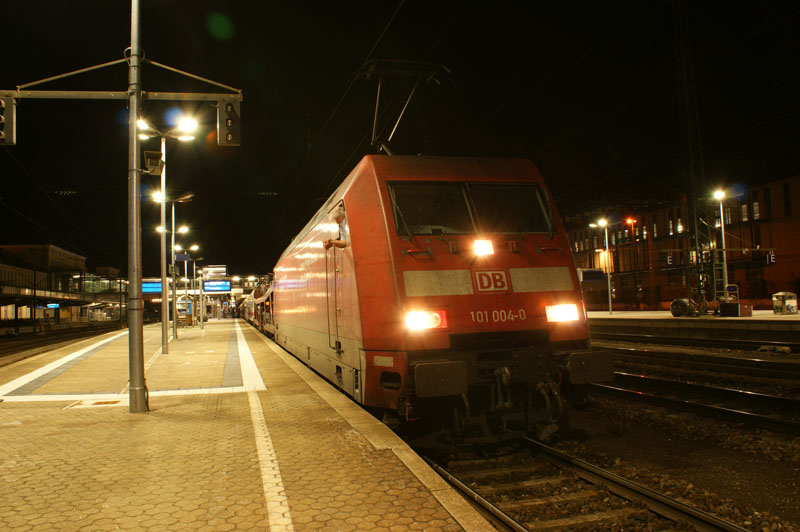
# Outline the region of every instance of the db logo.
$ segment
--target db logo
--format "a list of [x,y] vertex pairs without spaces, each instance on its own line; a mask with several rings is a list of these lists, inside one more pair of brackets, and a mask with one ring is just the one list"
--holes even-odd
[[476,271],[474,272],[476,284],[478,292],[499,291],[508,291],[509,287],[505,271],[501,270],[494,270],[490,271]]

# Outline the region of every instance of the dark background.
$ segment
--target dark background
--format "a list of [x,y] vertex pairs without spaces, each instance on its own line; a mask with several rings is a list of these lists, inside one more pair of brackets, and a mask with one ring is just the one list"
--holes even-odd
[[[671,2],[588,2],[406,1],[281,2],[141,0],[141,41],[146,58],[243,90],[243,146],[227,148],[216,146],[215,111],[210,104],[186,103],[176,106],[197,115],[202,127],[193,143],[168,142],[168,192],[195,191],[193,202],[177,205],[178,220],[193,230],[183,244],[199,243],[205,264],[228,264],[231,274],[245,275],[269,272],[282,250],[364,154],[376,153],[370,142],[377,81],[358,74],[368,59],[424,61],[444,65],[451,73],[419,87],[390,145],[397,154],[524,156],[538,164],[563,215],[621,204],[679,198],[682,194],[680,116]],[[127,265],[127,102],[29,99],[17,103],[17,146],[0,148],[0,243],[53,243],[87,256],[89,265]],[[776,179],[799,174],[800,76],[800,5],[793,1],[746,4],[726,2],[689,3],[689,15],[706,178],[710,187]],[[78,0],[63,2],[35,1],[5,3],[0,90],[121,58],[130,41],[130,3],[122,0]],[[158,276],[158,205],[148,200],[159,178],[143,176],[142,216],[144,276]],[[127,67],[123,64],[30,88],[76,90],[127,90]],[[142,88],[152,91],[225,92],[217,88],[145,64]],[[385,77],[381,127],[390,129],[411,86],[406,77]],[[144,101],[143,112],[150,122],[166,129],[173,105]],[[143,143],[143,149],[159,150],[157,139]]]

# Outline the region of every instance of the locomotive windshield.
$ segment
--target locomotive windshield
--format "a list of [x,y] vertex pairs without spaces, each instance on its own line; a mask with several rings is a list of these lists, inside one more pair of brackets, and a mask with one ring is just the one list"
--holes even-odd
[[486,233],[552,233],[554,229],[546,196],[536,184],[497,183],[420,182],[394,182],[388,184],[398,234],[463,234]]

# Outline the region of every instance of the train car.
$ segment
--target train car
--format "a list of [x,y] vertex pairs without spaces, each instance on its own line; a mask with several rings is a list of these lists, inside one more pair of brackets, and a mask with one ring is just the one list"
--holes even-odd
[[457,438],[493,438],[524,432],[546,438],[564,415],[563,386],[610,379],[610,357],[589,351],[588,324],[573,260],[562,223],[540,173],[530,161],[519,159],[452,158],[366,155],[282,254],[274,270],[272,292],[275,341],[357,401],[389,420],[436,419]]

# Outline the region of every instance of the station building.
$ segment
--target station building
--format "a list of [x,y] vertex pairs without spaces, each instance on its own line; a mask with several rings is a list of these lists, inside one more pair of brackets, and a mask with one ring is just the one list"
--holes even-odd
[[[604,212],[596,210],[564,218],[576,266],[584,274],[582,283],[588,310],[607,309],[608,288],[606,280],[598,270],[607,271],[610,265],[612,277],[612,299],[614,308],[633,310],[638,308],[667,309],[673,299],[688,297],[695,257],[685,201],[645,202],[637,206],[615,206]],[[736,285],[739,300],[751,302],[754,308],[770,309],[772,305],[771,294],[784,291],[798,293],[800,289],[800,175],[763,183],[730,188],[722,203],[725,233],[725,253],[729,285]],[[701,250],[702,261],[713,263],[715,281],[709,279],[707,292],[711,297],[720,290],[723,264],[720,202],[709,196],[709,202],[698,204],[700,242],[708,242]],[[607,220],[607,227],[589,227],[602,218]],[[605,249],[604,235],[607,228],[609,251]]]

